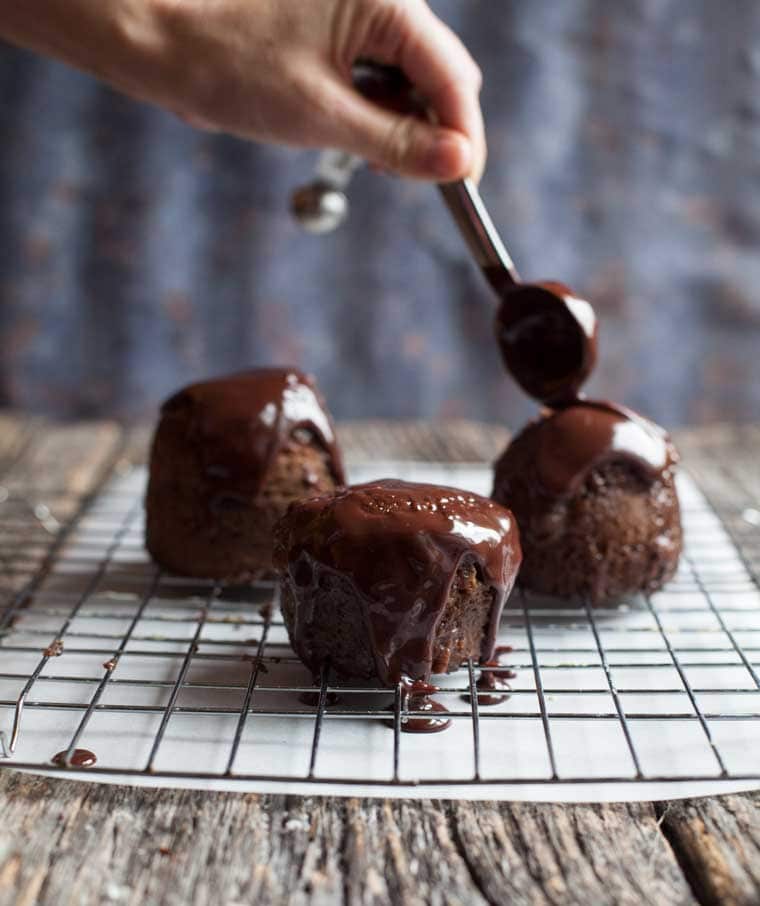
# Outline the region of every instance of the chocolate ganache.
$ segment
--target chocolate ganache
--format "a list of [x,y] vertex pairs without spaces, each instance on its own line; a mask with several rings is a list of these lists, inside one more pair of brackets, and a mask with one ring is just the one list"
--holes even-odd
[[67,761],[67,750],[63,750],[57,753],[51,758],[51,762],[57,765],[65,767],[91,767],[97,762],[97,758],[95,754],[89,750],[76,748],[71,753],[70,759]]
[[510,512],[493,501],[458,489],[390,480],[385,480],[294,503],[276,529],[274,562],[283,580],[283,610],[295,652],[316,675],[326,654],[316,646],[321,607],[329,607],[332,599],[320,597],[320,590],[338,578],[352,608],[361,608],[361,634],[367,636],[375,673],[383,684],[423,680],[459,664],[449,651],[436,648],[436,637],[456,572],[468,559],[474,562],[488,594],[488,604],[477,632],[481,650],[463,655],[492,659],[496,632],[504,602],[513,585],[521,558],[518,530]]
[[679,455],[664,430],[630,410],[608,402],[578,400],[562,409],[546,411],[513,439],[495,465],[493,498],[511,508],[520,527],[523,558],[519,580],[525,589],[562,598],[585,597],[593,606],[618,601],[632,594],[656,592],[675,574],[682,546],[682,533],[675,475]]
[[146,499],[146,545],[153,559],[165,569],[177,574],[244,582],[272,572],[272,528],[294,499],[325,493],[344,483],[344,471],[330,416],[312,379],[292,368],[266,368],[251,370],[190,385],[174,395],[164,404],[151,448],[149,478]]
[[226,483],[238,494],[242,488],[253,494],[258,492],[276,455],[299,430],[308,432],[329,455],[331,467],[337,482],[341,484],[345,481],[343,467],[332,424],[324,403],[311,378],[294,368],[261,368],[190,385],[171,397],[163,406],[161,412],[164,419],[185,409],[193,415],[186,433],[187,442],[197,446],[205,476],[212,481],[217,493],[223,493]]
[[597,360],[598,326],[593,309],[587,301],[577,297],[562,283],[548,281],[540,283],[504,287],[495,323],[495,331],[505,366],[526,393],[547,405],[554,406],[565,404],[575,399],[581,387],[593,369]]
[[551,414],[541,423],[535,451],[537,479],[545,491],[553,495],[569,495],[578,490],[591,470],[605,462],[624,461],[635,468],[643,477],[653,481],[663,478],[679,461],[678,455],[666,432],[657,425],[625,407],[605,401],[577,400],[570,405]]

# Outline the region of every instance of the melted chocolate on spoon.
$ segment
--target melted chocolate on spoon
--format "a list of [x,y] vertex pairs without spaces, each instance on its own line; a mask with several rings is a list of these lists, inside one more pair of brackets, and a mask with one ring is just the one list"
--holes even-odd
[[593,369],[597,356],[597,320],[590,304],[574,295],[563,283],[544,282],[537,284],[523,284],[504,290],[495,323],[496,335],[505,366],[526,393],[549,406],[564,405],[576,398],[579,390]]

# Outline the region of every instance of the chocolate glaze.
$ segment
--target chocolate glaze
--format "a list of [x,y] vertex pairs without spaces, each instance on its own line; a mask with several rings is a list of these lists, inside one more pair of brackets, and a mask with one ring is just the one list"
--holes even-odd
[[504,288],[495,323],[496,335],[505,366],[525,392],[547,405],[556,406],[574,399],[596,363],[598,324],[590,303],[577,297],[562,283],[548,281]]
[[451,724],[451,720],[444,716],[449,710],[442,704],[429,697],[440,689],[438,687],[422,680],[413,681],[406,679],[401,681],[402,699],[402,710],[410,711],[427,712],[432,716],[420,716],[406,717],[402,715],[400,728],[402,732],[411,733],[436,733],[447,729]]
[[173,414],[187,411],[191,417],[187,431],[187,443],[193,445],[201,458],[202,469],[211,489],[209,504],[212,510],[247,507],[250,496],[258,493],[275,456],[289,444],[314,441],[326,451],[335,480],[341,484],[345,482],[342,460],[337,446],[333,425],[322,398],[310,377],[293,368],[261,368],[190,385],[167,400],[162,407],[162,420],[171,418]]
[[52,763],[62,766],[79,767],[89,767],[95,764],[97,760],[96,755],[91,751],[77,748],[73,750],[70,760],[66,762],[66,749],[55,754],[51,759]]
[[623,407],[609,403],[580,400],[560,410],[545,412],[515,437],[495,465],[493,498],[510,506],[519,524],[525,553],[519,579],[521,586],[534,592],[565,598],[583,598],[595,606],[641,592],[653,593],[675,574],[682,544],[679,506],[674,482],[678,455],[664,430]]
[[680,459],[665,430],[627,408],[609,402],[577,400],[572,404],[549,415],[537,424],[536,463],[538,480],[546,493],[555,496],[571,495],[579,489],[592,469],[604,462],[623,461],[635,467],[646,480],[654,481],[670,473]]
[[[501,655],[512,652],[512,646],[497,646],[492,659],[479,665],[488,669],[482,670],[476,683],[478,704],[485,706],[495,705],[501,703],[509,698],[508,692],[511,688],[507,682],[517,676],[515,671],[501,663],[499,659]],[[499,688],[507,691],[498,692]],[[470,696],[464,696],[467,701]]]
[[362,609],[378,677],[388,686],[403,679],[429,681],[433,666],[433,639],[456,572],[463,559],[470,556],[480,568],[482,579],[494,592],[489,625],[482,644],[481,656],[485,661],[492,657],[496,631],[505,599],[512,587],[521,557],[517,528],[510,512],[491,500],[458,489],[388,480],[351,487],[332,495],[297,501],[279,526],[275,538],[274,563],[297,600],[292,639],[297,654],[316,673],[320,667],[310,645],[314,594],[323,575],[338,573],[351,583],[352,592]]

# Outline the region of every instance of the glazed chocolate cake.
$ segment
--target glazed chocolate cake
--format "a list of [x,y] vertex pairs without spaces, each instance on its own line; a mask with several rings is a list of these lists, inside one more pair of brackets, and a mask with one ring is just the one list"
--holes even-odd
[[511,513],[491,500],[453,488],[385,480],[294,503],[276,528],[274,561],[282,581],[282,610],[294,650],[316,676],[328,659],[334,672],[344,679],[378,681],[384,686],[406,681],[427,683],[431,675],[454,670],[470,657],[483,662],[492,659],[496,632],[504,602],[513,585],[521,557],[518,533]]
[[271,572],[272,528],[293,500],[333,490],[344,483],[344,474],[331,420],[313,380],[292,368],[269,368],[253,370],[188,386],[170,398],[162,407],[160,421],[153,440],[146,504],[146,546],[157,563],[168,570],[182,575],[243,581]]
[[673,479],[679,456],[665,431],[632,411],[610,403],[580,400],[560,410],[548,412],[525,428],[509,445],[495,466],[493,499],[511,507],[520,528],[524,557],[519,582],[527,590],[563,597],[581,596],[598,605],[637,592],[654,592],[672,577],[677,568],[682,542],[679,504]]

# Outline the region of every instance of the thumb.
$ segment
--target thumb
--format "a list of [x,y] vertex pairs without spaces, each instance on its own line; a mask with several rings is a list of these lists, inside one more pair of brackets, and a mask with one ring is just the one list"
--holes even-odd
[[464,178],[472,170],[473,152],[470,140],[462,132],[423,121],[413,116],[395,113],[367,100],[351,87],[341,84],[334,85],[335,98],[330,106],[335,113],[333,143],[341,149],[362,157],[371,163],[402,176],[439,182],[449,182]]

